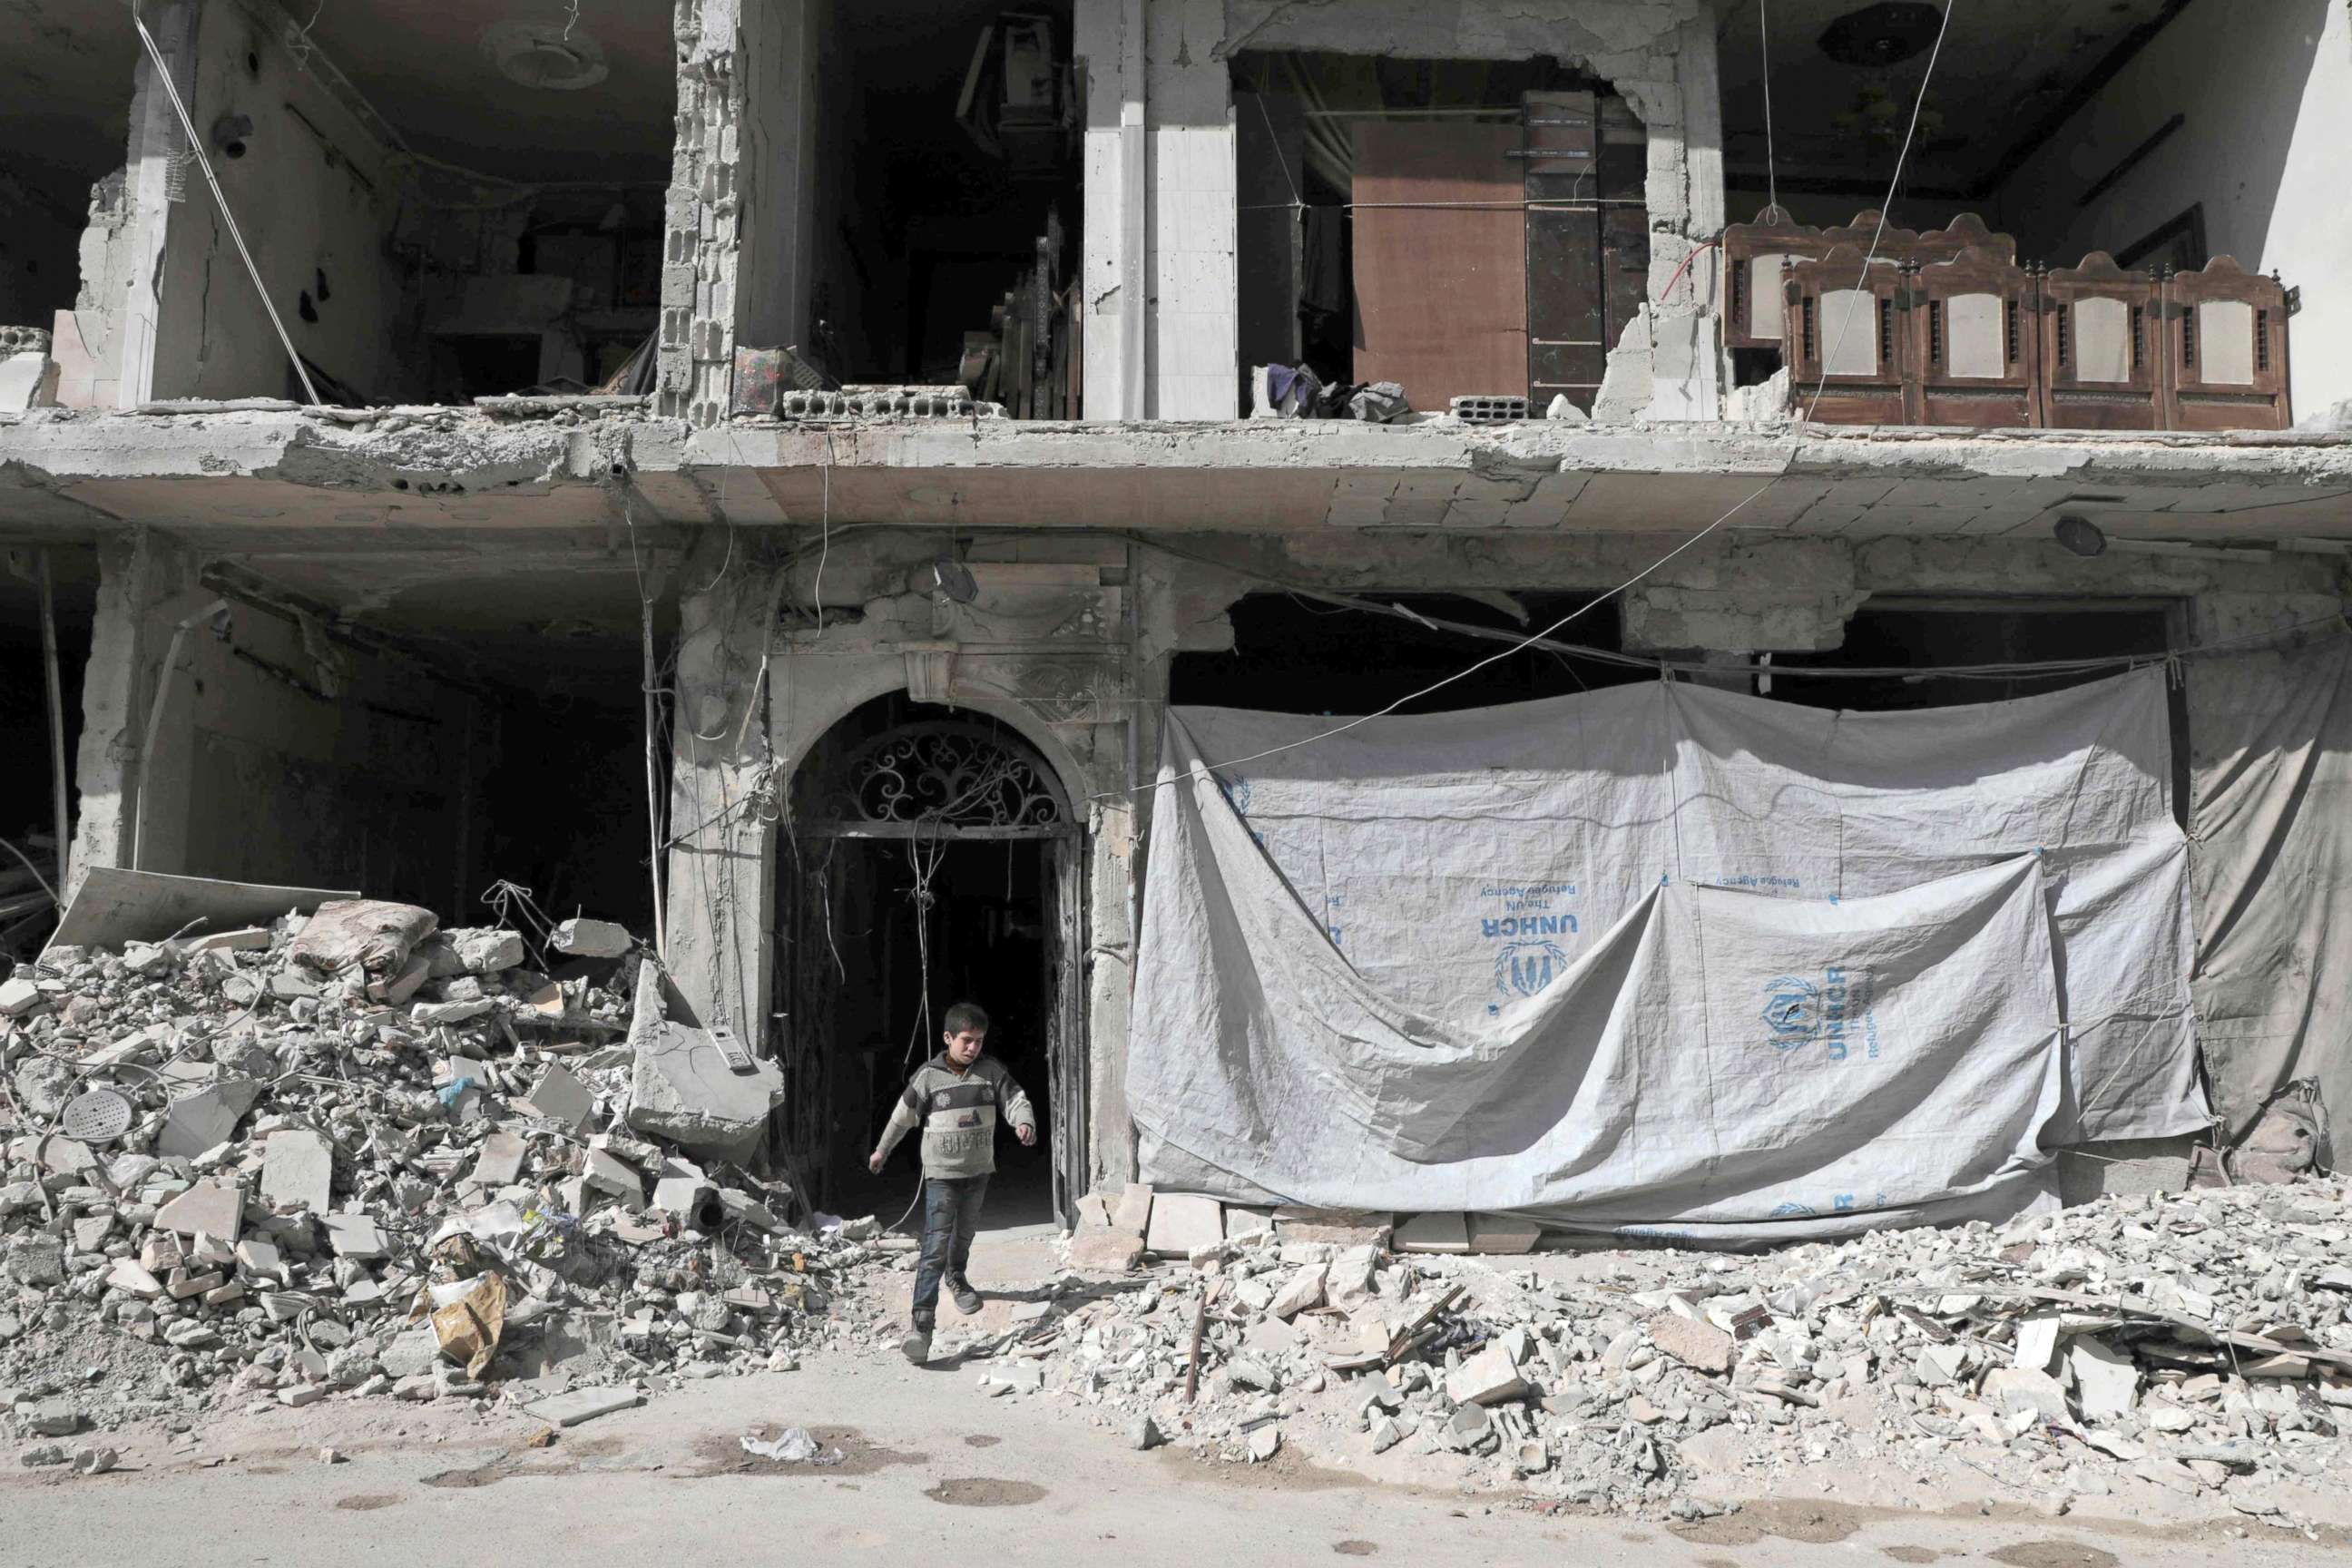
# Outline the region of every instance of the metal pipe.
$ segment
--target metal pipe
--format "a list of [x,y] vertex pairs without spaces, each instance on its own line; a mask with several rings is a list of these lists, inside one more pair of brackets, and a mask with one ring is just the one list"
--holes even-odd
[[202,609],[182,619],[176,626],[158,673],[156,689],[152,700],[138,760],[138,775],[130,853],[126,858],[130,869],[139,869],[146,845],[143,827],[146,813],[152,753],[170,689],[172,673],[188,629],[230,609],[226,599],[216,599]]

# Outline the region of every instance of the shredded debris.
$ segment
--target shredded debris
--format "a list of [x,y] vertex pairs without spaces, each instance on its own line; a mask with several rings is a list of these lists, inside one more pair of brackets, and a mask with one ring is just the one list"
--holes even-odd
[[[53,949],[0,988],[0,1411],[18,1436],[51,1439],[157,1416],[184,1430],[205,1412],[351,1397],[507,1399],[565,1424],[689,1380],[796,1364],[800,1351],[844,1331],[829,1310],[848,1278],[887,1250],[867,1224],[810,1233],[789,1185],[642,1129],[632,1118],[645,1079],[635,1043],[686,1027],[663,1017],[658,969],[643,949],[604,922],[566,923],[535,968],[531,941],[511,929],[439,931],[428,910],[349,900],[261,927],[106,951]],[[675,1103],[697,1088],[674,1073],[659,1083],[669,1122],[733,1137],[723,1105],[696,1121]]]

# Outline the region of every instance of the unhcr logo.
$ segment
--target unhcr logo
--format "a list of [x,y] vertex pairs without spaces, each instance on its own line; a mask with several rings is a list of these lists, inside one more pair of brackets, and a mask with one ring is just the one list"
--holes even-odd
[[1822,1022],[1819,990],[1811,981],[1792,975],[1780,975],[1766,983],[1763,1018],[1773,1045],[1780,1049],[1794,1049],[1818,1038]]
[[1496,989],[1507,996],[1529,997],[1544,990],[1567,964],[1567,955],[1559,946],[1547,942],[1513,942],[1498,951],[1496,964]]
[[1865,1042],[1867,1055],[1874,1060],[1878,1050],[1876,1022],[1871,1008],[1873,987],[1867,971],[1853,981],[1843,966],[1825,967],[1820,984],[1802,976],[1782,974],[1765,983],[1762,1018],[1769,1040],[1776,1049],[1790,1050],[1817,1042],[1824,1043],[1829,1060],[1844,1060],[1849,1054],[1851,1038],[1858,1034]]

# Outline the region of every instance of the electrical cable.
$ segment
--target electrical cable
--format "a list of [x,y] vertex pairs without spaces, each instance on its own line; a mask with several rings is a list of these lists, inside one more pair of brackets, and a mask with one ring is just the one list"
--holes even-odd
[[1759,0],[1759,43],[1762,52],[1760,81],[1762,86],[1764,118],[1768,153],[1768,197],[1767,222],[1778,222],[1784,216],[1777,198],[1777,160],[1770,81],[1771,76],[1769,37],[1769,0]]
[[131,12],[134,26],[184,132],[263,305],[312,406],[324,405],[299,354],[295,348],[223,192],[210,161],[162,52],[139,13],[139,0],[132,0]]

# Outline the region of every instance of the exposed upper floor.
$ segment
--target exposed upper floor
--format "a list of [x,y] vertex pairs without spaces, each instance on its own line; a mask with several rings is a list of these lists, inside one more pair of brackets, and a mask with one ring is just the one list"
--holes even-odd
[[2333,196],[2352,86],[2352,17],[2329,0],[2125,0],[2089,8],[1969,0],[142,0],[139,6],[24,0],[0,24],[26,89],[0,108],[0,321],[52,332],[45,352],[0,361],[0,397],[105,411],[190,398],[394,408],[520,394],[597,395],[701,429],[939,416],[1091,422],[1328,416],[1397,423],[1559,418],[1610,426],[1813,421],[1971,427],[2268,429],[2327,424],[2352,392],[2352,218]]

